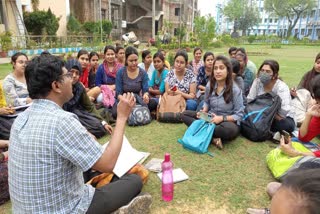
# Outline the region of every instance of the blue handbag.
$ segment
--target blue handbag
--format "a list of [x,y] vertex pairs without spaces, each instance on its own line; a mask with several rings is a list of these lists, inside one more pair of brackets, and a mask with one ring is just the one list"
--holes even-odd
[[189,127],[186,131],[182,139],[178,139],[178,142],[183,145],[183,147],[190,150],[201,154],[206,153],[212,156],[214,156],[209,152],[208,151],[208,147],[211,141],[214,131],[215,127],[214,123],[207,122],[201,119],[197,120],[195,120]]

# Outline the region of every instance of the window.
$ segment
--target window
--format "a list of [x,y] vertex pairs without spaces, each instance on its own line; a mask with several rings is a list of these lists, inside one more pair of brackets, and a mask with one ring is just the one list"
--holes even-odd
[[277,23],[278,21],[278,19],[275,19],[274,22]]
[[180,16],[180,8],[175,8],[175,16]]
[[106,18],[106,9],[101,9],[101,16],[102,20],[105,20]]
[[269,19],[269,23],[272,23],[272,19]]
[[112,4],[111,5],[111,16],[113,27],[114,29],[118,29],[120,27],[118,26],[119,24],[120,19],[119,14],[119,6]]
[[174,36],[177,36],[178,34],[177,28],[174,28]]
[[267,23],[268,19],[266,17],[264,20],[264,23]]

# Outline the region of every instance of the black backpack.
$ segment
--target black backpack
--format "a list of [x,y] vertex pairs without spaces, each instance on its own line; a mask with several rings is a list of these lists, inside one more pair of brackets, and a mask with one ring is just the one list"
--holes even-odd
[[277,95],[272,92],[270,92],[258,96],[253,100],[248,103],[245,109],[245,113],[242,119],[241,124],[241,134],[250,140],[255,142],[259,142],[267,140],[272,138],[272,134],[270,130],[274,117],[280,108],[281,106],[281,98]]

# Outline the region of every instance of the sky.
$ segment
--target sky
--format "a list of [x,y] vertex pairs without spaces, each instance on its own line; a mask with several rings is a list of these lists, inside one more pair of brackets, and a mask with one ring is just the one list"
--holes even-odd
[[200,11],[201,16],[204,16],[210,14],[213,16],[214,16],[215,7],[216,3],[220,0],[198,0],[198,8]]

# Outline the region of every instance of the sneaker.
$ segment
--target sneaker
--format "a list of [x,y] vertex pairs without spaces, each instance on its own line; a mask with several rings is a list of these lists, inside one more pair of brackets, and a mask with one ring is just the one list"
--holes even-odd
[[140,193],[139,195],[132,199],[130,203],[126,205],[121,207],[112,214],[142,214],[149,213],[152,202],[152,196],[148,193]]

